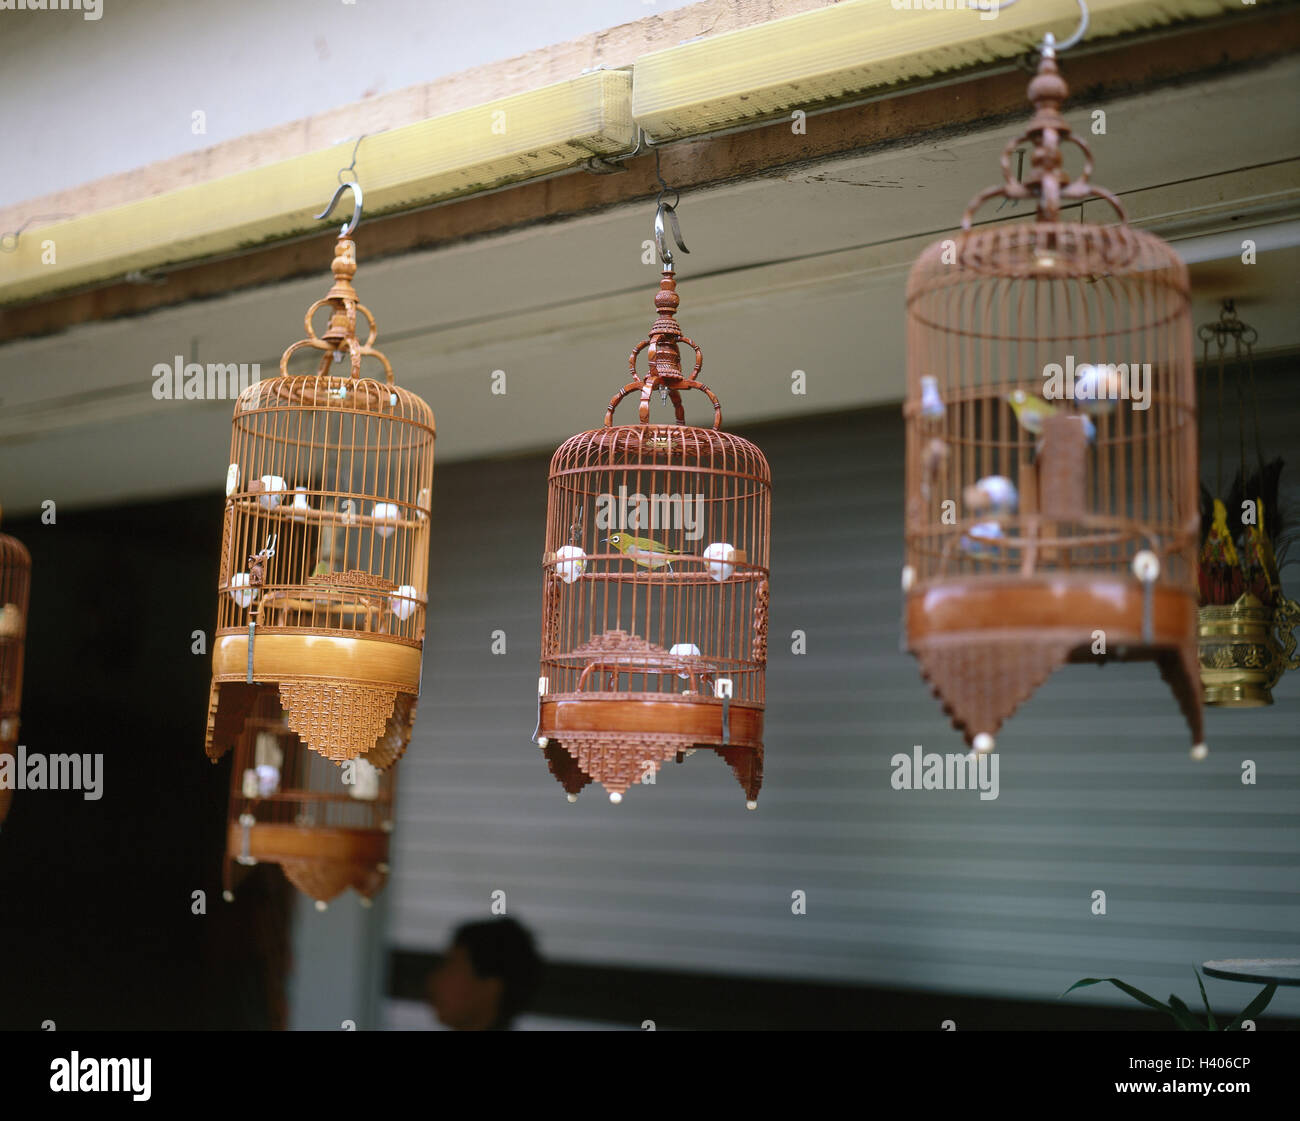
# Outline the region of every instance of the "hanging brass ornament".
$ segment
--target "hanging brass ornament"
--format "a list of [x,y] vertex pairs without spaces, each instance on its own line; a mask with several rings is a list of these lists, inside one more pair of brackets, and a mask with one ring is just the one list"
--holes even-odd
[[[533,737],[571,800],[591,780],[602,784],[616,803],[633,783],[652,784],[662,765],[709,747],[728,763],[754,809],[762,780],[769,586],[770,470],[758,447],[723,430],[718,396],[698,381],[704,357],[675,320],[679,304],[671,252],[664,241],[663,218],[669,217],[682,250],[674,209],[660,197],[655,230],[664,272],[654,301],[658,318],[628,359],[632,379],[608,403],[603,426],[571,437],[555,452],[549,471],[547,525],[542,566],[543,610],[537,729]],[[713,427],[687,425],[682,395],[689,389],[703,393],[713,405]],[[615,409],[627,396],[639,397],[638,424],[614,425]],[[649,410],[655,394],[674,408],[675,424],[651,423]],[[695,351],[694,369],[683,373],[680,346]],[[640,351],[647,351],[647,373],[636,372]]]
[[[905,641],[955,726],[977,751],[992,751],[1000,724],[1058,667],[1067,662],[1155,661],[1182,708],[1199,758],[1205,754],[1196,647],[1197,438],[1188,270],[1165,241],[1129,226],[1116,196],[1090,182],[1093,157],[1059,112],[1068,92],[1050,35],[1028,92],[1035,111],[1025,133],[1008,144],[1001,159],[1004,182],[977,195],[963,217],[961,232],[926,249],[913,267],[908,283],[905,502]],[[1036,220],[973,229],[974,215],[984,201],[1035,199]],[[1114,209],[1120,222],[1106,226],[1062,222],[1061,207],[1092,199]],[[1064,171],[1062,147],[1067,141],[1082,151],[1084,168],[1074,181]],[[1030,171],[1021,183],[1012,172],[1012,154],[1030,144]]]
[[[14,754],[19,735],[27,616],[30,590],[31,560],[28,550],[13,537],[0,533],[0,757],[0,764],[10,777],[15,774],[17,764]],[[0,782],[0,824],[5,820],[13,794],[13,784]]]
[[[310,749],[337,763],[363,756],[376,767],[388,767],[406,748],[415,719],[424,636],[435,429],[431,409],[420,397],[395,384],[389,361],[374,347],[376,323],[353,289],[357,250],[349,235],[360,215],[360,189],[349,183],[358,196],[354,215],[335,247],[332,289],[306,313],[307,338],[288,347],[280,361],[280,375],[254,384],[241,394],[235,407],[218,582],[218,609],[206,751],[214,761],[235,744],[260,694],[270,691],[285,713],[288,726]],[[300,348],[322,352],[315,375],[289,375],[286,364]],[[380,380],[361,376],[362,358],[377,360],[385,376]],[[320,307],[330,308],[328,328],[318,337],[311,321]],[[366,340],[357,341],[358,315],[369,325]]]
[[[1256,707],[1274,703],[1271,692],[1285,670],[1300,668],[1295,630],[1300,624],[1300,604],[1282,594],[1280,571],[1292,531],[1282,525],[1279,505],[1281,458],[1265,463],[1260,436],[1253,353],[1257,332],[1238,318],[1233,301],[1227,300],[1218,321],[1197,329],[1203,344],[1203,380],[1216,374],[1218,393],[1215,491],[1201,490],[1201,541],[1199,579],[1199,662],[1204,704],[1222,707]],[[1223,475],[1225,382],[1234,382],[1237,404],[1239,461],[1237,474],[1226,494]],[[1255,463],[1247,470],[1245,429],[1248,397],[1253,420]],[[1209,401],[1208,386],[1202,381],[1202,402]]]

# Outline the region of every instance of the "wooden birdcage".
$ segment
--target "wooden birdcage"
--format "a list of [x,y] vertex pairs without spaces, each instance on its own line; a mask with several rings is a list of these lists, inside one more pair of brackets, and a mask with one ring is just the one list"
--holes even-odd
[[[754,444],[721,430],[721,405],[712,391],[698,381],[703,355],[673,319],[679,302],[669,259],[654,301],[659,318],[628,360],[633,379],[608,404],[603,427],[577,434],[557,449],[549,471],[538,725],[534,737],[571,799],[591,780],[599,781],[617,803],[632,782],[652,783],[662,763],[708,747],[728,762],[754,808],[762,779],[764,692],[768,616],[770,473],[766,459]],[[684,390],[701,390],[714,405],[712,428],[687,425],[682,397]],[[614,412],[623,398],[639,393],[639,424],[614,425]],[[675,410],[675,424],[650,423],[650,405],[656,390]],[[696,356],[693,373],[682,373],[679,343],[692,347]],[[648,350],[645,378],[636,373],[637,356]]]
[[[219,601],[206,751],[215,760],[234,743],[260,692],[274,691],[291,727],[311,749],[337,762],[363,755],[384,768],[405,749],[414,719],[424,635],[435,429],[432,411],[420,397],[394,384],[390,362],[372,346],[377,334],[373,315],[357,301],[351,280],[356,270],[355,242],[340,237],[333,262],[334,286],[306,315],[308,338],[289,346],[280,361],[280,375],[248,386],[235,405],[218,586]],[[323,352],[315,375],[289,375],[288,358],[303,347]],[[384,380],[361,377],[361,359],[369,357],[382,364]],[[311,319],[322,305],[332,309],[328,329],[318,338]],[[370,325],[364,344],[355,336],[358,312]]]
[[305,746],[301,738],[291,730],[274,694],[265,692],[257,698],[236,743],[232,767],[223,886],[226,900],[232,899],[239,868],[264,863],[279,864],[287,880],[322,906],[351,886],[367,903],[385,884],[393,817],[395,767],[382,772],[360,757],[338,768]]
[[[0,753],[12,757],[19,735],[26,627],[30,587],[31,559],[27,549],[16,538],[0,533]],[[13,792],[11,786],[0,786],[0,824],[5,820]]]
[[[1178,699],[1200,754],[1204,753],[1197,663],[1196,554],[1198,527],[1196,401],[1187,268],[1165,242],[1130,226],[1116,197],[1091,183],[1092,157],[1059,113],[1068,91],[1048,42],[1028,93],[1036,111],[1026,132],[1008,145],[1002,156],[1004,183],[979,193],[965,213],[961,232],[924,250],[911,272],[907,290],[906,492],[904,589],[906,641],[956,728],[979,750],[989,750],[1000,724],[1054,671],[1067,661],[1154,660]],[[987,199],[1037,199],[1036,220],[972,229],[973,215]],[[1089,199],[1112,206],[1121,220],[1109,226],[1062,222],[1060,206]],[[1081,148],[1085,167],[1072,183],[1063,168],[1062,141]],[[1012,153],[1030,143],[1032,170],[1021,183],[1010,170]]]

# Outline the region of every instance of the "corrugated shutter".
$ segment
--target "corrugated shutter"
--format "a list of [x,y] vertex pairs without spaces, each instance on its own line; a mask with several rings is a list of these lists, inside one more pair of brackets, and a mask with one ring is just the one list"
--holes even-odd
[[[962,745],[899,646],[902,425],[896,407],[747,430],[771,460],[774,478],[772,611],[765,790],[754,813],[720,759],[700,753],[614,806],[591,787],[571,806],[528,737],[534,725],[546,456],[442,468],[437,477],[429,634],[417,736],[403,765],[388,941],[404,949],[438,949],[456,922],[488,915],[493,891],[506,891],[508,912],[533,926],[547,955],[558,960],[843,981],[1051,1000],[1081,976],[1117,976],[1157,993],[1195,997],[1192,966],[1214,957],[1296,956],[1299,937],[1300,672],[1284,678],[1272,709],[1209,712],[1210,759],[1194,764],[1181,714],[1153,666],[1066,667],[1037,692],[998,737],[1000,797],[982,802],[975,791],[899,791],[891,788],[891,756],[900,751],[958,751]],[[1300,408],[1282,375],[1261,377],[1266,442],[1291,453],[1291,484],[1300,478]],[[1253,989],[1211,980],[1211,998],[1225,1009],[1244,1006]],[[1300,1014],[1300,993],[1282,990],[1273,1006],[1278,1014]],[[1240,766],[1247,757],[1258,764],[1258,784],[1242,785]],[[1094,990],[1069,999],[1123,1001],[1118,994]],[[507,654],[490,654],[494,630],[506,633]],[[1092,915],[1092,892],[1106,892],[1107,914]],[[795,630],[806,632],[807,654],[790,653]],[[807,892],[807,914],[792,914],[794,891]]]

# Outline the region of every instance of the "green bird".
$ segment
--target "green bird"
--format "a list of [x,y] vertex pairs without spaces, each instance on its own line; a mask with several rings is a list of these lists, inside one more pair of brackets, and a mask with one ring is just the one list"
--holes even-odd
[[[1003,398],[1011,407],[1020,425],[1033,435],[1041,435],[1046,417],[1054,415],[1062,411],[1060,407],[1040,398],[1029,395],[1018,389]],[[1081,415],[1085,435],[1089,443],[1095,443],[1096,435],[1096,426],[1087,415]]]
[[616,533],[603,540],[619,551],[622,555],[631,559],[639,566],[653,569],[666,566],[671,573],[673,559],[683,555],[681,550],[674,549],[654,539],[632,536],[625,533]]

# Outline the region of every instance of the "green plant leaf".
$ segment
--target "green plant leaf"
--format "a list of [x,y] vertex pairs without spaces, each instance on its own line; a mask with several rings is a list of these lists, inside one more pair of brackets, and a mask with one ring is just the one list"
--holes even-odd
[[1116,978],[1085,978],[1075,983],[1063,993],[1062,997],[1079,988],[1102,983],[1110,983],[1141,1003],[1149,1007],[1172,1015],[1173,1011],[1170,1007],[1138,989]]
[[1200,1031],[1207,1030],[1205,1026],[1197,1020],[1187,1005],[1175,995],[1170,995],[1170,1011],[1179,1027],[1188,1031]]
[[1209,1003],[1199,970],[1194,968],[1194,972],[1196,976],[1202,999],[1207,1015],[1208,1030],[1217,1030],[1217,1024]]
[[1226,1026],[1224,1030],[1239,1030],[1241,1025],[1245,1020],[1253,1019],[1263,1012],[1270,1002],[1276,992],[1277,984],[1270,984],[1263,989],[1231,1023]]

